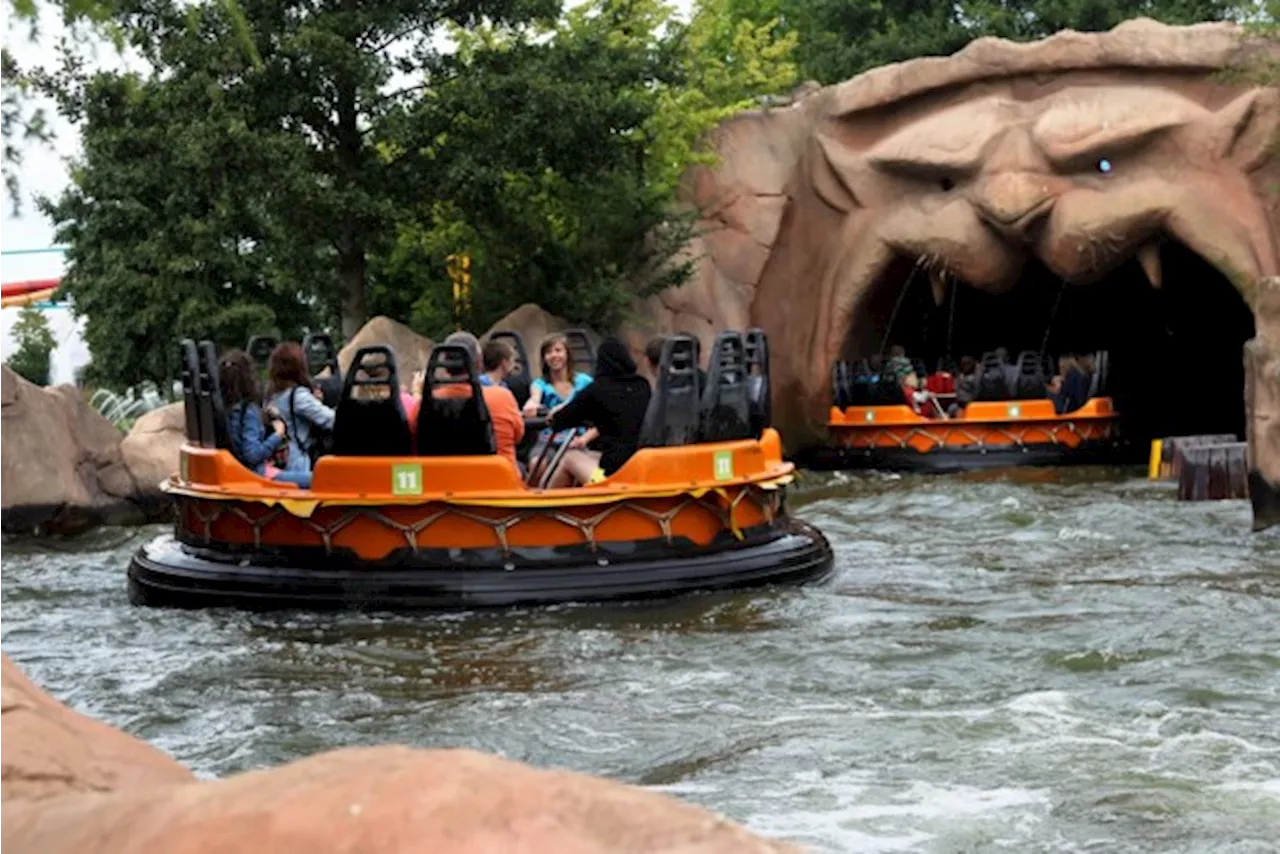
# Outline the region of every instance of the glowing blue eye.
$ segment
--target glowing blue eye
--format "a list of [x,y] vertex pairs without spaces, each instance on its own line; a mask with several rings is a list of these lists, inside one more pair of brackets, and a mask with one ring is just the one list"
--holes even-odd
[[1109,159],[1104,158],[1097,161],[1096,168],[1100,173],[1107,174],[1112,171],[1113,165]]

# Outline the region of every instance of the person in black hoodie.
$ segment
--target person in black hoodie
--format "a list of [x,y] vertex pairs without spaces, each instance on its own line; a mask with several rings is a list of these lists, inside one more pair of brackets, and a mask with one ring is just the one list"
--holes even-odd
[[602,341],[597,351],[594,381],[580,391],[567,403],[550,413],[549,426],[556,431],[583,426],[592,426],[599,433],[585,448],[575,447],[566,454],[551,486],[565,486],[569,477],[581,484],[596,482],[615,473],[637,451],[642,426],[651,396],[649,383],[636,372],[636,365],[623,343],[612,337]]

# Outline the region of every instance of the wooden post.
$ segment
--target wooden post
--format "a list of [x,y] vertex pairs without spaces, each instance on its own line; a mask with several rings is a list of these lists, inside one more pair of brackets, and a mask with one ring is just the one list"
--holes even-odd
[[1236,436],[1232,434],[1211,434],[1169,437],[1160,441],[1160,450],[1159,479],[1178,480],[1183,464],[1183,451],[1188,448],[1210,445],[1216,445],[1236,442]]
[[1181,449],[1178,479],[1178,500],[1193,501],[1249,498],[1247,452],[1247,444],[1242,442],[1225,443],[1185,446]]

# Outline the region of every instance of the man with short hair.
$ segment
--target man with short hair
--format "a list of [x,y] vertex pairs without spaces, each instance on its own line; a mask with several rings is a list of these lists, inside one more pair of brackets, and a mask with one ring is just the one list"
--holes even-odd
[[513,372],[515,355],[511,346],[502,340],[491,340],[485,344],[482,350],[483,373],[481,381],[483,385],[505,386],[506,378]]

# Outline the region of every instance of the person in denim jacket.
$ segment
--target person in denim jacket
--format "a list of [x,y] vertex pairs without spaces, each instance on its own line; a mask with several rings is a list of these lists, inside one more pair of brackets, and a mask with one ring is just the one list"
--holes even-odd
[[[285,442],[286,428],[281,419],[272,419],[270,432],[264,422],[257,379],[252,362],[243,350],[232,350],[223,354],[218,366],[219,384],[226,410],[228,433],[232,453],[241,464],[260,476],[266,476],[266,464]],[[271,479],[310,487],[310,473],[301,479],[288,472],[276,472]]]
[[288,458],[283,467],[284,471],[299,475],[307,474],[308,486],[312,467],[312,447],[321,435],[331,432],[334,424],[335,411],[322,403],[320,397],[315,393],[301,345],[295,342],[282,342],[272,352],[268,360],[269,394],[268,411],[278,412],[287,427]]

